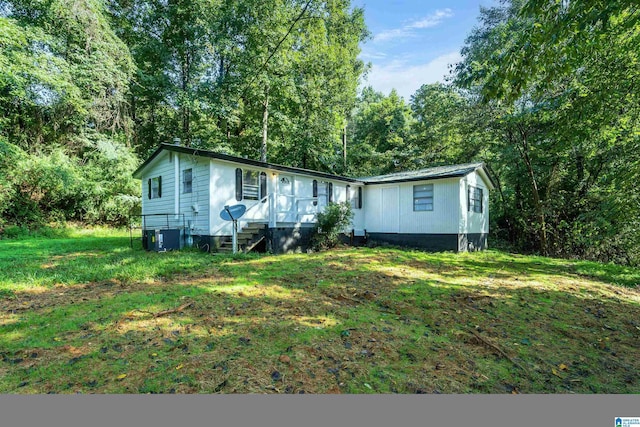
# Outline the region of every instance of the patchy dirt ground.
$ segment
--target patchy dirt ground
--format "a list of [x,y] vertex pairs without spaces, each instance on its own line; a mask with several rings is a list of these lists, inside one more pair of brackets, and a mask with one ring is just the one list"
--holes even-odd
[[8,393],[639,393],[640,293],[637,286],[616,286],[577,272],[570,262],[548,262],[499,253],[469,254],[430,254],[392,249],[351,249],[314,254],[241,258],[219,257],[209,266],[187,274],[175,274],[142,282],[115,280],[24,289],[0,296],[0,392]]

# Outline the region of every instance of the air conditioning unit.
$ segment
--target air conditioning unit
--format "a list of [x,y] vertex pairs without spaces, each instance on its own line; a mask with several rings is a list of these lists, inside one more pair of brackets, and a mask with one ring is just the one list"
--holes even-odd
[[156,229],[154,230],[143,230],[143,244],[144,248],[150,251],[163,252],[173,250],[180,250],[180,243],[181,231],[178,229]]

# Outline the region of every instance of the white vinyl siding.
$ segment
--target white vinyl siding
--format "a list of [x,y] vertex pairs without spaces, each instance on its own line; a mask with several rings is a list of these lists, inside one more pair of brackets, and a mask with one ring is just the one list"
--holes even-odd
[[[175,156],[180,166],[179,179],[182,179],[182,187],[178,205],[179,212],[185,215],[185,225],[191,227],[191,233],[197,235],[207,235],[209,232],[209,190],[208,186],[209,178],[209,160],[181,153],[176,153]],[[191,170],[191,192],[185,192],[185,171]]]
[[[459,202],[462,208],[460,214],[460,233],[488,233],[489,229],[489,192],[487,184],[480,174],[473,172],[462,179],[460,185],[460,195]],[[476,212],[479,208],[482,212]]]
[[[428,234],[457,234],[459,227],[460,197],[459,188],[460,178],[449,178],[424,182],[410,182],[393,185],[387,184],[368,185],[364,187],[363,196],[363,207],[364,219],[362,227],[369,232],[390,232]],[[414,211],[414,185],[420,186],[428,184],[433,185],[433,211]],[[394,186],[398,188],[398,201],[396,206],[386,204],[392,194],[388,192],[383,198],[382,189]],[[387,221],[387,217],[396,218],[396,212],[400,220],[396,231],[391,230],[395,227]]]
[[[174,165],[168,161],[169,156],[166,152],[159,155],[149,166],[141,178],[142,182],[142,214],[175,214],[174,199]],[[145,220],[146,227],[165,226],[167,222],[166,217],[160,216],[149,216]],[[153,185],[151,182],[153,178],[158,178],[161,177],[161,197],[149,198],[149,191],[153,192]]]

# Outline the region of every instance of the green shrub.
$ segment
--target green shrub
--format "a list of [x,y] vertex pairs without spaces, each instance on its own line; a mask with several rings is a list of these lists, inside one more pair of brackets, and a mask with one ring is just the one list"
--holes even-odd
[[77,162],[65,153],[63,148],[54,148],[50,153],[25,155],[17,163],[14,170],[13,184],[15,189],[10,215],[16,224],[42,226],[52,221],[62,221],[73,217],[83,199],[83,190],[88,186],[81,169]]
[[100,136],[96,136],[94,140],[85,140],[84,164],[85,173],[90,185],[85,192],[86,196],[83,201],[80,219],[85,222],[94,223],[108,223],[114,225],[123,225],[128,223],[129,216],[133,213],[137,213],[141,210],[140,183],[131,176],[140,162],[132,149],[118,141]]
[[23,237],[28,236],[29,232],[28,228],[21,226],[11,225],[5,227],[2,232],[2,238],[12,239],[25,238]]
[[325,208],[324,212],[319,213],[317,219],[317,229],[313,239],[313,247],[316,249],[325,249],[335,247],[339,242],[339,237],[351,223],[353,216],[353,212],[351,206],[347,201],[340,203],[331,203]]

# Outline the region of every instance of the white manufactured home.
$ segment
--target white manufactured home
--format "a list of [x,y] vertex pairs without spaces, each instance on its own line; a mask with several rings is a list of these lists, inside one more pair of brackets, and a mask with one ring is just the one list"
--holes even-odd
[[495,186],[482,163],[439,167],[365,178],[350,178],[309,170],[261,162],[177,145],[162,144],[135,172],[134,176],[142,181],[142,207],[143,245],[148,249],[165,250],[194,245],[206,250],[217,251],[230,248],[232,223],[221,218],[219,213],[227,206],[243,204],[247,211],[238,222],[238,240],[244,250],[261,249],[276,253],[303,250],[308,246],[316,221],[316,216],[331,202],[350,202],[354,213],[350,236],[352,240],[377,242],[435,250],[467,251],[486,248],[489,228],[489,193]]

